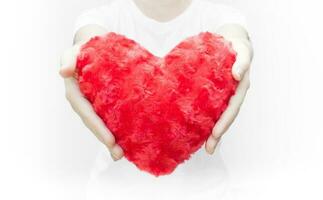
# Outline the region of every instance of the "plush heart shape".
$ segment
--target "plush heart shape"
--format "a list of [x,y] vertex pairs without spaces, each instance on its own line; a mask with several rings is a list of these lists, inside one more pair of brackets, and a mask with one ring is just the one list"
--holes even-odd
[[108,128],[115,137],[116,141],[123,149],[125,157],[139,168],[157,176],[171,173],[178,165],[188,159],[192,153],[197,151],[210,135],[215,124],[226,107],[230,98],[234,94],[237,84],[230,72],[236,58],[236,54],[233,50],[231,44],[222,37],[209,32],[203,32],[198,35],[190,37],[180,43],[163,58],[156,57],[136,42],[121,35],[111,32],[104,36],[94,37],[82,47],[78,57],[76,67],[80,89],[84,95],[91,103],[95,111],[103,120]]

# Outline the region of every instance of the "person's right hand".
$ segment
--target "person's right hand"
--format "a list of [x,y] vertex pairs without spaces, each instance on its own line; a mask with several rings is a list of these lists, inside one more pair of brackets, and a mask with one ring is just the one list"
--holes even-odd
[[94,134],[109,150],[114,161],[121,159],[123,156],[123,151],[119,145],[115,143],[115,139],[112,133],[108,129],[105,125],[101,118],[96,114],[90,102],[84,97],[79,88],[78,83],[75,77],[75,71],[76,59],[80,49],[81,44],[76,44],[71,48],[65,51],[61,58],[61,64],[60,75],[64,78],[66,93],[66,97],[69,102],[74,110],[80,117],[84,123]]

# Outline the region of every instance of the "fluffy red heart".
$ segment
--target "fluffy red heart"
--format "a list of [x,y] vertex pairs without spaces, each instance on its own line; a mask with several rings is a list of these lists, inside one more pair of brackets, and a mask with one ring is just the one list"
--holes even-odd
[[197,151],[210,135],[215,124],[226,107],[230,98],[234,94],[237,84],[230,73],[236,58],[236,54],[232,48],[231,44],[222,37],[209,32],[203,32],[198,35],[190,37],[180,43],[163,58],[156,57],[136,42],[124,36],[114,33],[110,33],[104,36],[94,37],[82,47],[77,60],[76,68],[80,89],[84,95],[92,104],[96,112],[103,120],[108,128],[114,135],[118,144],[123,148],[125,157],[139,168],[157,176],[171,173],[181,163],[188,159],[192,153]]

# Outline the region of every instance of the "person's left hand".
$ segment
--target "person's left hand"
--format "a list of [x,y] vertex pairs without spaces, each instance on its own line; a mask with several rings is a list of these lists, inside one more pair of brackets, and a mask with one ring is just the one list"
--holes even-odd
[[238,39],[234,39],[230,41],[232,42],[233,48],[237,53],[237,57],[235,62],[232,68],[232,73],[234,78],[238,81],[240,81],[236,90],[236,94],[231,97],[227,109],[223,113],[218,121],[212,131],[212,135],[207,139],[205,146],[207,153],[212,154],[224,133],[225,133],[233,122],[237,115],[244,100],[246,94],[250,86],[249,74],[249,70],[252,58],[252,49],[248,46],[244,45],[247,44]]

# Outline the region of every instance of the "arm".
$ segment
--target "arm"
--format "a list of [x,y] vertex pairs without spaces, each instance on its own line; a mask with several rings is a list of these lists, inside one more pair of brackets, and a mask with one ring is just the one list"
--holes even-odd
[[76,59],[80,49],[81,45],[87,42],[91,38],[95,36],[104,34],[108,31],[101,26],[95,25],[88,25],[79,29],[75,35],[74,40],[73,46],[65,51],[61,58],[61,68],[60,73],[64,80],[66,91],[66,97],[69,102],[74,110],[80,117],[84,123],[94,134],[109,150],[113,159],[118,160],[123,157],[123,152],[119,145],[115,144],[115,139],[111,132],[107,129],[104,123],[101,118],[97,116],[91,105],[83,95],[79,89],[78,83],[74,76],[74,72],[76,63]]
[[226,39],[232,43],[233,48],[237,53],[237,58],[232,68],[232,73],[234,78],[238,81],[240,81],[236,91],[235,95],[231,97],[229,104],[227,108],[221,116],[212,131],[212,135],[208,139],[205,146],[206,150],[209,154],[213,154],[214,151],[218,143],[223,135],[228,129],[238,114],[241,106],[244,100],[246,94],[250,86],[249,74],[249,70],[250,66],[253,56],[253,50],[249,36],[246,30],[242,26],[235,24],[228,24],[224,25],[214,32],[221,35]]

